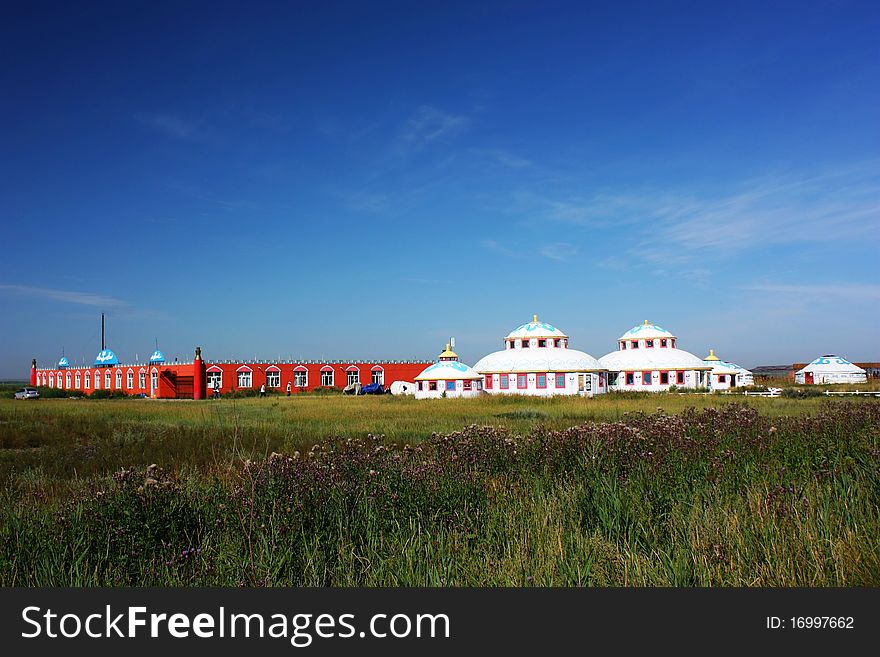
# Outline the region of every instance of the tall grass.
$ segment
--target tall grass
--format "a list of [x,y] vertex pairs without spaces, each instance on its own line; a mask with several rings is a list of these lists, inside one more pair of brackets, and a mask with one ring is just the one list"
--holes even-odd
[[[403,586],[498,585],[847,586],[880,584],[880,404],[870,401],[816,403],[798,399],[799,416],[761,414],[754,406],[723,403],[669,413],[655,409],[664,400],[654,397],[652,412],[624,412],[619,418],[573,423],[563,417],[578,406],[527,400],[498,402],[481,409],[506,426],[472,426],[410,442],[373,434],[303,442],[276,419],[260,421],[261,405],[240,406],[228,425],[209,415],[222,410],[204,405],[179,405],[174,441],[188,434],[190,457],[117,467],[108,475],[99,473],[122,457],[158,455],[166,440],[148,438],[132,424],[97,426],[101,438],[91,458],[102,463],[86,476],[42,461],[7,470],[0,524],[0,583],[6,585],[230,585]],[[474,408],[444,406],[445,401],[427,407],[423,427]],[[226,440],[227,449],[208,460],[200,443]],[[410,402],[383,408],[405,425]],[[149,429],[159,431],[172,416],[157,410]],[[67,478],[66,500],[51,492],[61,473]],[[18,448],[3,457],[13,463],[29,450]],[[372,406],[376,426],[390,421]],[[127,414],[109,401],[105,412]],[[52,444],[49,431],[39,437],[44,447]],[[115,457],[101,453],[119,443]],[[148,417],[161,405],[143,406]],[[272,437],[257,445],[262,430]],[[640,399],[625,404],[639,409]]]

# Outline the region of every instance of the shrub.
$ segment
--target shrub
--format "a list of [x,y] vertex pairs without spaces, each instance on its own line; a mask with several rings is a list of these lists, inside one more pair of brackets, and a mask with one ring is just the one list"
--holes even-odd
[[121,390],[98,389],[93,391],[89,397],[91,399],[116,399],[125,398],[129,396],[125,391]]
[[817,397],[821,396],[825,393],[820,389],[810,386],[806,387],[790,387],[783,389],[782,396],[787,398],[802,399]]

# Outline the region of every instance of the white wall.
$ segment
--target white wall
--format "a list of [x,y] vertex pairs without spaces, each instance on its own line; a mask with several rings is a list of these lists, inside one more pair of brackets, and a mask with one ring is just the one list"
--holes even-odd
[[642,371],[634,371],[634,385],[626,385],[626,371],[619,372],[617,384],[608,389],[615,391],[630,391],[659,392],[666,391],[673,386],[680,388],[695,388],[708,385],[708,372],[704,372],[701,384],[700,371],[692,370],[684,370],[685,379],[683,384],[676,383],[675,371],[669,371],[669,383],[663,385],[660,381],[660,371],[651,371],[651,384],[642,384]]
[[[465,397],[475,397],[479,396],[483,393],[481,380],[471,380],[471,390],[464,390],[464,380],[454,380],[455,390],[447,390],[446,386],[447,380],[436,380],[437,390],[430,390],[430,384],[436,382],[432,381],[417,381],[416,386],[415,397],[419,399],[440,398],[444,397],[444,392],[446,398]],[[417,389],[421,383],[422,390]]]
[[[484,386],[485,392],[492,394],[512,394],[548,397],[558,395],[589,395],[602,394],[606,392],[604,373],[589,372],[585,373],[564,373],[565,379],[565,388],[556,388],[556,373],[547,373],[547,387],[538,389],[537,382],[537,373],[526,373],[526,388],[517,388],[517,381],[518,373],[508,373],[508,389],[501,388],[501,374],[497,373],[484,375],[492,377],[492,387]],[[579,389],[579,374],[584,375],[584,392]]]

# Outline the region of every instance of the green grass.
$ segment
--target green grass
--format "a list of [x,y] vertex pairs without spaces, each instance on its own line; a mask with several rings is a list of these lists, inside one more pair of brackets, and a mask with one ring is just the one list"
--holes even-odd
[[774,399],[672,394],[666,395],[611,395],[595,399],[494,397],[417,401],[411,398],[312,396],[194,402],[135,400],[0,400],[0,585],[39,585],[506,585],[843,586],[880,584],[880,404],[876,400]]

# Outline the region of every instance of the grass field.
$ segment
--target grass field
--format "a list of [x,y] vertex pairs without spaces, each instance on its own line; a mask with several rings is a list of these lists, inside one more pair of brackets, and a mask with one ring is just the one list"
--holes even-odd
[[772,398],[666,394],[542,399],[499,397],[423,401],[394,397],[297,396],[189,402],[138,400],[0,399],[0,480],[2,484],[0,584],[22,585],[880,585],[880,401]]

